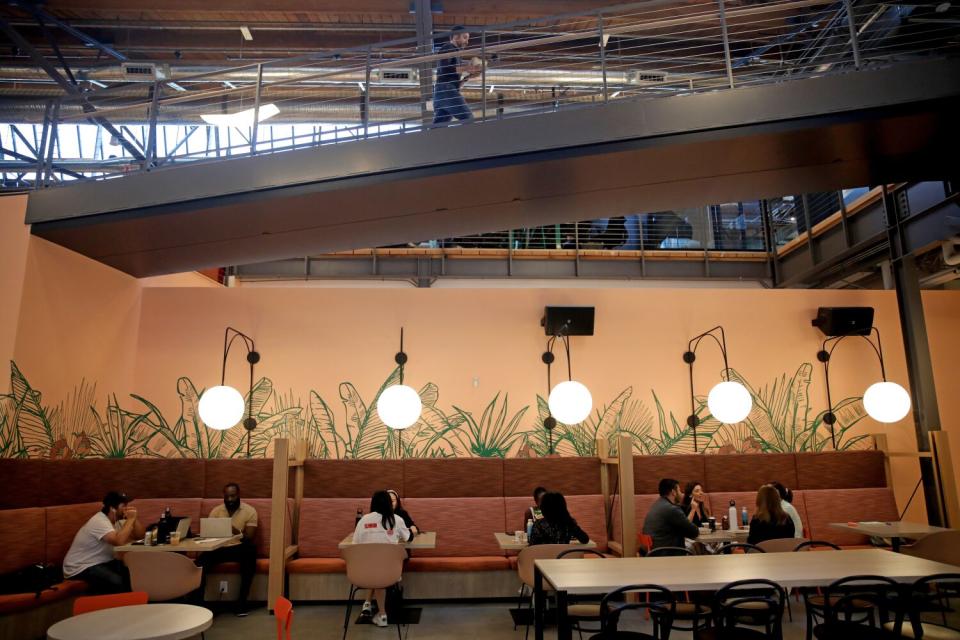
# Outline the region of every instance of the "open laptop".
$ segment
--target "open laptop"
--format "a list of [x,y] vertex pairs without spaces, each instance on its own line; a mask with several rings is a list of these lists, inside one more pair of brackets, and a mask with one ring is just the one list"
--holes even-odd
[[228,538],[233,536],[232,526],[232,522],[231,518],[200,518],[200,537],[205,538]]
[[180,540],[186,540],[190,531],[191,517],[181,517],[178,522],[176,532],[179,536]]

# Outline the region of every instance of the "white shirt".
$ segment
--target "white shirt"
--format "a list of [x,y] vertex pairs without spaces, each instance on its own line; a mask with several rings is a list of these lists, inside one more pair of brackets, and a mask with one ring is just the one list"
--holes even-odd
[[803,527],[801,519],[797,510],[792,504],[784,500],[780,502],[784,511],[791,519],[793,521],[795,533],[794,538],[803,538]]
[[384,529],[381,513],[373,512],[362,517],[356,527],[353,538],[353,544],[378,543],[392,543],[405,542],[410,539],[410,531],[402,517],[394,515],[394,529]]
[[111,532],[119,530],[120,522],[114,525],[104,513],[98,512],[87,521],[76,534],[63,562],[63,570],[65,578],[70,578],[94,566],[109,562],[114,559],[114,546],[102,539]]

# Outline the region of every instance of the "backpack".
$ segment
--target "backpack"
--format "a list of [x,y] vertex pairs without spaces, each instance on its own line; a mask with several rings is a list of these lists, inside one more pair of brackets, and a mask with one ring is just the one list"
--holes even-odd
[[61,567],[55,565],[35,564],[0,576],[0,595],[6,595],[22,593],[34,593],[36,598],[40,597],[41,593],[46,590],[55,590],[57,585],[64,580]]

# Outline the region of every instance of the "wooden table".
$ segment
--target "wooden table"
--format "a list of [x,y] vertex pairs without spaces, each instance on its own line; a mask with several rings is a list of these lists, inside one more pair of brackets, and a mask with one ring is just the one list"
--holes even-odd
[[849,523],[830,523],[829,526],[838,529],[870,536],[890,538],[893,551],[898,552],[903,539],[916,539],[933,533],[951,530],[945,528],[933,526],[927,524],[898,521],[891,522],[858,522],[853,524]]
[[211,627],[213,616],[211,610],[192,605],[159,603],[154,604],[126,606],[95,611],[67,618],[49,628],[46,635],[49,640],[178,640],[198,635]]
[[825,586],[843,577],[861,574],[878,574],[887,576],[899,582],[909,583],[931,574],[960,572],[960,568],[906,555],[878,549],[832,552],[716,555],[640,558],[584,559],[573,562],[561,560],[536,560],[534,566],[535,640],[543,640],[544,627],[543,588],[545,580],[557,593],[558,640],[571,640],[570,630],[566,618],[568,596],[596,595],[605,594],[622,586],[637,583],[659,584],[673,591],[714,591],[731,582],[744,579],[767,578],[786,588],[810,586]]
[[[436,532],[421,532],[410,542],[404,543],[404,547],[411,550],[422,549],[436,549]],[[353,545],[353,533],[350,533],[338,544],[338,548],[342,549]]]
[[[530,546],[526,540],[520,542],[516,541],[513,534],[501,532],[495,532],[494,534],[498,544],[502,550],[512,550],[516,551],[524,549]],[[571,540],[570,544],[587,548],[597,548],[596,542],[590,540],[586,543],[580,543],[575,540]]]
[[212,551],[223,547],[238,544],[241,536],[239,534],[230,538],[211,538],[205,539],[191,538],[181,541],[179,545],[163,544],[154,545],[134,544],[130,543],[114,547],[114,553],[137,551],[154,552],[200,553]]
[[734,531],[728,530],[722,530],[718,528],[715,532],[701,533],[694,541],[705,544],[709,544],[735,542],[746,542],[749,535],[749,530],[740,528]]

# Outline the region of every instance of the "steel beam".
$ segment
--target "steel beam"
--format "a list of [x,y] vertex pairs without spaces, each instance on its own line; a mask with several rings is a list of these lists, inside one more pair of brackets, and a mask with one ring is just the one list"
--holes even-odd
[[[903,220],[909,212],[902,212],[894,193],[889,192],[884,185],[883,205],[886,218],[891,263],[897,296],[899,315],[910,384],[914,422],[918,451],[927,452],[931,451],[930,432],[940,430],[941,426],[931,357],[925,322],[918,271],[903,228]],[[942,493],[937,478],[937,473],[932,458],[919,458],[928,521],[931,525],[942,526],[946,520]]]

